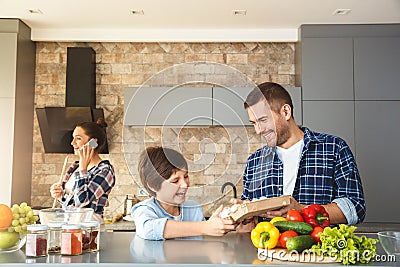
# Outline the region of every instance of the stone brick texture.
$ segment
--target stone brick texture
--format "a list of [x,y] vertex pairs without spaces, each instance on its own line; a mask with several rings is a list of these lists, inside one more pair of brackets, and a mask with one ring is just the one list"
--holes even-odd
[[[247,157],[264,144],[251,127],[231,127],[164,128],[158,127],[142,128],[123,126],[124,87],[141,86],[144,82],[158,72],[177,64],[189,62],[210,62],[228,65],[243,73],[257,84],[268,81],[294,86],[295,75],[294,54],[294,43],[170,43],[56,42],[37,42],[35,92],[35,108],[65,105],[66,61],[67,47],[92,47],[96,53],[96,82],[97,106],[104,109],[105,119],[108,124],[107,135],[110,153],[101,157],[111,161],[116,171],[116,184],[109,197],[110,204],[105,210],[105,218],[123,212],[125,194],[137,194],[139,178],[137,171],[138,156],[146,146],[162,144],[179,150],[188,161],[191,187],[188,197],[202,204],[206,216],[210,216],[211,212],[222,203],[227,204],[233,195],[230,187],[226,188],[225,196],[221,192],[221,186],[224,182],[231,181],[237,184],[239,197],[242,191],[242,175]],[[49,193],[50,184],[58,181],[66,154],[45,154],[41,138],[36,114],[34,120],[32,186],[31,205],[36,206],[50,207],[53,201]],[[213,70],[204,65],[197,65],[196,72],[200,75],[212,75]],[[160,83],[176,82],[180,77],[165,77]],[[69,163],[78,158],[69,156]]]

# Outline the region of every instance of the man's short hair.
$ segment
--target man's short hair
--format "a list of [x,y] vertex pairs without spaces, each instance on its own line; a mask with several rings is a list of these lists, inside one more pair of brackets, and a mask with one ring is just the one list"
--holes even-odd
[[291,108],[291,115],[293,118],[293,105],[292,100],[289,93],[284,87],[279,84],[271,82],[266,82],[259,85],[252,90],[248,95],[244,103],[244,108],[247,109],[252,106],[261,101],[266,100],[269,105],[274,112],[279,113],[282,106],[288,104]]

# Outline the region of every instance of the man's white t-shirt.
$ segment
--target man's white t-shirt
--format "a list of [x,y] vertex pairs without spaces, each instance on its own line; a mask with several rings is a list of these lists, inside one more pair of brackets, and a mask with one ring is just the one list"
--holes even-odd
[[302,149],[304,145],[303,139],[302,139],[288,149],[277,147],[276,151],[279,157],[283,164],[283,195],[292,195],[295,186],[297,175],[300,159]]

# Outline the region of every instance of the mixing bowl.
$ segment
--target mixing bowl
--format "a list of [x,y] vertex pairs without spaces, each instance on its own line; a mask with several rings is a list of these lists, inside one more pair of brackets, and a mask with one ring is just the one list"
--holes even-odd
[[64,222],[70,224],[78,224],[82,222],[91,221],[94,210],[90,208],[82,208],[68,207],[66,208],[53,208],[43,209],[39,211],[39,216],[41,224],[45,224],[46,225],[50,222]]
[[26,240],[26,232],[22,231],[18,232],[15,232],[15,227],[8,227],[6,228],[0,228],[0,253],[5,252],[12,252],[18,250],[25,244]]
[[381,244],[387,254],[394,255],[399,255],[400,257],[400,232],[398,231],[381,231],[383,232],[378,232],[378,237]]

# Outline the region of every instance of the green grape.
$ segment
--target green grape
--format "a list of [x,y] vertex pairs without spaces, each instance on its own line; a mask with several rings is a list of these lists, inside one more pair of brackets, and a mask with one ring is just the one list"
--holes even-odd
[[21,226],[16,226],[15,228],[15,232],[21,232],[22,228],[21,230]]
[[13,218],[14,220],[18,220],[20,218],[19,214],[13,214]]
[[26,202],[22,202],[20,205],[21,208],[24,208],[28,206]]
[[25,213],[25,209],[21,207],[19,209],[19,213],[20,215],[24,215]]
[[8,230],[8,232],[14,232],[14,227],[9,227]]
[[32,210],[31,210],[27,212],[26,217],[28,218],[32,218],[34,214]]
[[36,215],[34,215],[33,218],[34,222],[37,222],[39,219],[40,218]]
[[25,223],[26,222],[25,218],[21,218],[20,217],[19,222],[21,225]]
[[14,204],[12,208],[12,213],[14,214],[18,214],[19,212],[19,206],[16,204]]
[[19,220],[12,220],[12,226],[18,226],[19,224]]
[[27,231],[27,224],[22,224],[21,229],[22,227],[22,231]]

